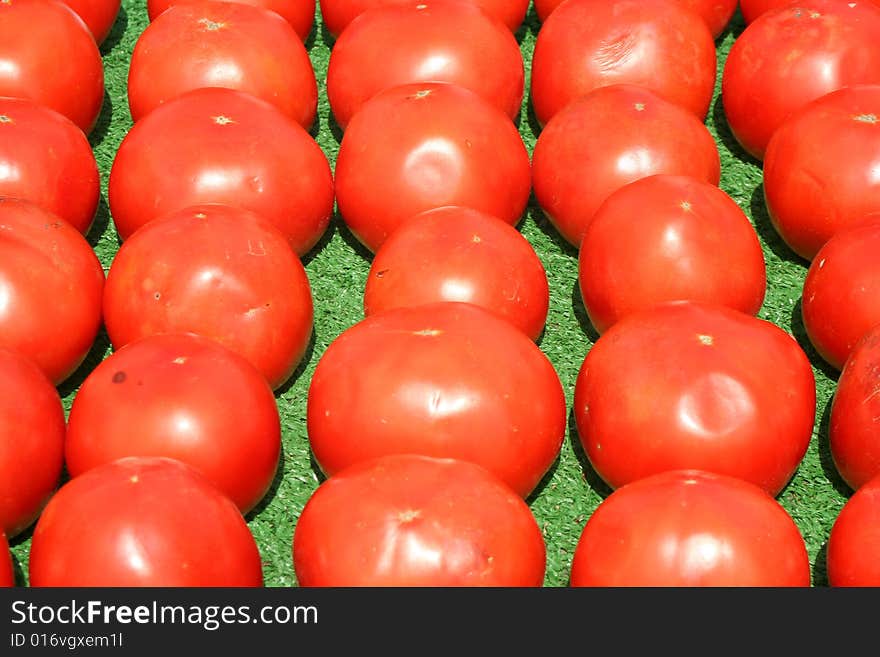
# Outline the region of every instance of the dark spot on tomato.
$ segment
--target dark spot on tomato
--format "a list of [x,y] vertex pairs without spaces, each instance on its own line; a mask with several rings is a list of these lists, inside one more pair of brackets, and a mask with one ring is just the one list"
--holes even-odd
[[375,275],[376,275],[377,278],[381,278],[389,271],[388,269],[384,269],[384,270],[377,271]]
[[125,383],[127,376],[124,371],[117,371],[112,378],[112,382],[116,384]]

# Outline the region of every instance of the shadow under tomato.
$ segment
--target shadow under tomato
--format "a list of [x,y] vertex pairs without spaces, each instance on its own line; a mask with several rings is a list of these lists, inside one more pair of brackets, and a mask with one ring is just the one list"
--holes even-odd
[[327,227],[315,245],[306,253],[301,257],[301,261],[304,267],[308,265],[326,246],[332,239],[336,231],[337,214],[334,212]]
[[596,343],[600,336],[598,332],[592,323],[586,311],[578,280],[573,283],[571,296],[572,306],[579,325],[584,333],[590,341],[591,345]]
[[803,321],[802,312],[802,299],[799,298],[792,308],[790,322],[790,326],[791,332],[807,356],[813,366],[818,369],[832,382],[836,382],[840,374],[837,370],[826,362],[818,353],[809,338]]
[[119,44],[128,26],[128,15],[124,6],[121,6],[115,21],[109,33],[100,47],[101,56],[105,56]]
[[839,472],[834,462],[830,445],[830,423],[833,404],[833,395],[827,402],[821,418],[818,434],[818,452],[822,469],[829,482],[834,488],[836,492],[845,498],[849,498],[854,492],[842,477]]
[[278,388],[274,392],[277,399],[283,396],[295,386],[310,364],[314,354],[316,339],[316,332],[313,325],[306,349],[299,363],[291,376]]
[[99,331],[93,344],[86,356],[84,360],[71,376],[64,380],[58,387],[59,395],[64,399],[76,392],[98,364],[108,355],[111,350],[111,343],[104,327],[102,326]]
[[278,466],[269,489],[259,503],[250,511],[244,517],[246,522],[250,522],[264,510],[272,504],[284,479],[286,456],[282,447],[280,455]]
[[90,145],[94,149],[103,142],[104,138],[107,136],[113,113],[113,101],[105,88],[101,110],[93,130],[89,133],[88,138]]
[[722,144],[732,155],[743,163],[752,165],[760,169],[762,168],[762,162],[746,152],[736,139],[731,130],[724,111],[723,102],[723,98],[720,93],[714,101],[712,109],[707,118],[710,120]]
[[309,453],[310,465],[319,485],[323,483],[327,480],[327,475],[323,471],[318,463],[310,449]]
[[336,225],[336,229],[343,240],[360,256],[367,262],[371,263],[373,259],[373,253],[360,242],[351,231],[337,212],[334,216],[334,221]]
[[802,258],[789,247],[774,228],[768,212],[764,196],[764,184],[760,183],[753,191],[750,201],[750,212],[756,232],[758,233],[763,243],[767,245],[781,261],[799,264],[805,267],[809,267],[809,262]]
[[593,490],[604,499],[608,497],[614,490],[600,477],[591,464],[584,450],[579,435],[575,418],[575,410],[573,407],[569,413],[568,426],[568,430],[570,446],[578,461],[581,467],[584,479],[592,490]]
[[105,195],[102,193],[99,198],[98,205],[93,223],[86,237],[87,241],[94,250],[103,236],[110,223],[110,214],[109,207]]
[[828,541],[826,540],[817,553],[812,569],[812,574],[813,586],[818,587],[826,587],[830,586],[827,574],[827,551]]

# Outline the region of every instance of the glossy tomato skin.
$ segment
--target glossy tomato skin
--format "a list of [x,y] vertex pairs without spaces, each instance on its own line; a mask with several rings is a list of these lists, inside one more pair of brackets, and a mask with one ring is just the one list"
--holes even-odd
[[[511,32],[472,3],[455,0],[426,0],[420,3],[393,3],[365,11],[343,32],[333,47],[327,72],[327,93],[336,122],[344,129],[364,103],[384,89],[406,84],[430,82],[449,82],[470,89],[513,119],[520,115],[524,83],[524,65],[518,45]],[[384,46],[376,49],[376,43]]]
[[811,264],[804,282],[802,302],[802,316],[807,335],[821,357],[838,370],[842,369],[848,357],[860,339],[880,321],[880,262],[877,257],[880,246],[880,215],[870,215],[861,222],[838,231],[819,251]]
[[421,213],[403,223],[383,245],[373,259],[364,294],[364,310],[367,317],[393,308],[447,301],[472,303],[500,315],[535,341],[542,334],[549,306],[549,288],[544,267],[531,245],[516,229],[500,219],[472,209],[451,206]]
[[260,372],[244,358],[210,339],[191,334],[163,334],[150,336],[128,344],[100,363],[83,383],[74,400],[69,417],[65,445],[65,463],[72,478],[115,459],[132,456],[161,456],[178,459],[194,467],[231,499],[245,515],[266,495],[275,475],[280,457],[280,421],[274,395]]
[[30,585],[36,587],[262,587],[262,567],[257,545],[237,507],[193,468],[173,459],[132,457],[118,460],[91,470],[65,484],[47,505],[35,528],[29,558]]
[[[30,360],[12,351],[0,348],[0,533],[12,539],[32,524],[57,487],[62,470],[65,420],[60,398],[54,386]],[[0,562],[4,550],[0,544]]]
[[689,177],[663,174],[644,178],[624,186],[609,196],[589,224],[579,250],[579,284],[587,313],[595,329],[602,333],[622,317],[664,301],[689,300],[721,304],[754,316],[761,309],[766,289],[766,276],[763,252],[755,230],[737,203],[715,185]]
[[543,125],[572,102],[598,88],[614,84],[630,84],[643,86],[690,112],[701,121],[706,116],[713,92],[716,73],[716,56],[713,38],[705,24],[697,15],[671,0],[620,0],[610,3],[605,0],[571,0],[558,8],[543,25],[537,37],[532,64],[531,97],[537,120]]
[[[311,33],[314,21],[316,4],[315,0],[232,0],[264,8],[279,13],[294,29],[304,43]],[[193,0],[147,0],[148,17],[152,22],[154,20],[169,7]]]
[[459,458],[485,467],[524,497],[531,493],[558,455],[565,430],[565,401],[560,381],[548,359],[530,339],[503,319],[472,304],[448,302],[387,311],[367,318],[341,334],[324,353],[315,370],[308,394],[307,423],[312,453],[323,471],[330,476],[355,463],[388,454],[415,453],[441,458]]
[[369,250],[375,252],[389,235],[405,220],[423,211],[451,205],[469,207],[497,217],[512,225],[519,222],[528,200],[531,180],[528,152],[516,128],[504,114],[472,92],[456,85],[431,83],[396,87],[378,94],[366,104],[349,125],[340,146],[335,172],[338,209],[348,227]]
[[764,162],[764,191],[767,208],[774,227],[790,248],[803,258],[812,260],[821,247],[839,230],[860,220],[868,213],[880,211],[880,180],[877,175],[877,163],[880,159],[880,85],[861,85],[835,91],[811,102],[790,116],[775,132],[768,145]]
[[8,544],[6,537],[2,531],[0,531],[0,587],[14,587],[16,583],[14,570]]
[[121,0],[62,0],[68,6],[82,19],[89,29],[98,45],[102,43],[109,34],[115,22],[121,7]]
[[534,192],[538,202],[550,221],[568,242],[578,247],[588,224],[600,206],[610,194],[624,185],[645,177],[661,173],[691,176],[717,186],[720,179],[720,159],[714,140],[705,125],[685,111],[644,88],[631,85],[614,85],[598,89],[570,106],[549,122],[537,140],[532,159],[532,173]]
[[[763,14],[775,9],[794,4],[797,0],[739,0],[739,7],[746,24],[749,24]],[[877,0],[868,0],[874,4],[880,4]]]
[[756,484],[775,497],[794,474],[805,454],[812,435],[816,404],[815,382],[810,362],[795,340],[776,325],[722,306],[689,302],[670,302],[628,316],[606,331],[587,354],[575,384],[574,415],[584,452],[601,478],[614,488],[663,471],[694,468],[734,476]]
[[93,222],[99,198],[99,172],[90,144],[80,129],[63,115],[26,99],[0,98],[0,195],[28,200],[62,218],[83,234],[87,233]]
[[317,108],[317,84],[310,60],[303,43],[288,22],[274,12],[247,4],[212,0],[200,0],[170,7],[153,21],[140,36],[132,54],[128,80],[128,96],[132,120],[137,121],[162,104],[188,91],[204,87],[222,87],[236,89],[263,99],[306,128],[312,126]]
[[92,130],[101,110],[104,92],[103,66],[100,53],[94,39],[81,19],[66,5],[56,0],[16,0],[12,2],[0,2],[0,96],[25,98],[56,111],[65,116],[87,134]]
[[189,92],[164,104],[135,125],[120,145],[111,172],[108,192],[111,213],[118,233],[125,240],[141,226],[162,215],[201,203],[219,203],[243,208],[262,215],[283,232],[298,255],[304,255],[315,245],[328,226],[334,203],[333,175],[326,157],[319,146],[301,126],[268,103],[242,92],[221,88],[204,88]]
[[27,201],[0,197],[0,288],[4,293],[4,303],[0,305],[0,347],[10,348],[32,359],[55,385],[65,380],[82,362],[94,342],[101,323],[101,304],[104,282],[103,267],[89,244],[78,231],[58,217]]
[[190,332],[212,338],[248,359],[263,375],[273,389],[280,387],[291,375],[304,354],[312,332],[313,306],[309,282],[302,264],[276,228],[253,213],[220,205],[194,206],[149,223],[122,245],[111,266],[104,301],[105,325],[112,344],[117,349],[137,339],[157,333]]
[[880,587],[880,564],[877,559],[877,555],[880,550],[880,477],[874,477],[861,486],[846,503],[834,522],[827,545],[826,562],[829,585],[835,587]]
[[694,470],[680,470],[658,474],[627,485],[612,493],[596,510],[586,524],[575,551],[571,575],[571,586],[707,587],[806,587],[810,585],[810,564],[804,541],[795,523],[778,502],[754,485],[736,478]]
[[811,0],[767,12],[749,25],[735,41],[726,60],[722,81],[722,97],[725,114],[734,137],[749,154],[761,160],[774,133],[791,114],[817,98],[846,86],[880,83],[880,7],[865,1],[848,3],[835,0]]

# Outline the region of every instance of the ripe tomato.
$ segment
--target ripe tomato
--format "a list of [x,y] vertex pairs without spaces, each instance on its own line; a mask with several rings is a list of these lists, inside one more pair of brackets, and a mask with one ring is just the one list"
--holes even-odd
[[584,452],[598,473],[613,489],[661,471],[693,468],[733,476],[752,482],[774,496],[779,493],[797,469],[809,446],[815,417],[815,384],[810,362],[795,340],[777,325],[722,306],[685,302],[670,302],[625,317],[607,331],[587,354],[575,384],[574,415]]
[[[30,360],[16,353],[0,348],[0,533],[12,538],[30,526],[36,519],[58,484],[62,469],[65,420],[60,398],[52,384]],[[5,548],[0,544],[0,563]]]
[[725,64],[722,82],[723,107],[732,133],[745,150],[761,160],[774,131],[794,112],[813,100],[842,87],[868,83],[880,83],[880,8],[868,2],[841,2],[837,0],[811,0],[768,12],[746,28],[733,44]]
[[220,205],[193,206],[147,224],[121,246],[110,268],[104,300],[105,326],[115,349],[154,333],[190,332],[212,338],[248,359],[263,375],[274,390],[289,378],[304,354],[312,332],[313,306],[308,278],[302,264],[279,231],[260,217],[247,211]]
[[104,274],[101,264],[86,239],[71,226],[56,216],[27,201],[0,197],[0,346],[17,351],[34,361],[55,385],[65,380],[81,363],[92,346],[101,324],[101,304],[104,282]]
[[71,408],[65,446],[66,470],[75,477],[94,467],[128,456],[162,456],[179,459],[195,468],[236,503],[244,514],[253,509],[268,491],[277,470],[280,454],[280,420],[273,393],[263,377],[246,359],[210,339],[190,334],[161,334],[147,337],[125,346],[99,364],[83,383]]
[[689,113],[644,88],[631,85],[615,85],[598,89],[570,106],[548,123],[538,139],[533,153],[532,168],[535,197],[549,219],[566,240],[577,247],[591,218],[609,195],[627,183],[659,173],[686,175],[717,185],[720,178],[720,159],[714,140],[706,127]]
[[111,213],[121,239],[127,239],[137,228],[162,215],[201,203],[219,203],[243,208],[260,214],[282,231],[299,256],[308,252],[326,230],[333,210],[334,196],[332,173],[326,157],[319,146],[301,126],[266,102],[239,91],[219,88],[205,88],[189,92],[163,105],[135,125],[120,145],[111,172],[108,193]]
[[423,211],[450,205],[469,207],[497,217],[512,225],[518,223],[527,203],[530,190],[530,170],[528,152],[517,129],[503,113],[472,92],[456,85],[432,83],[396,87],[379,93],[358,112],[343,137],[336,164],[336,194],[339,211],[348,227],[367,248],[374,252],[402,222]]
[[16,0],[12,2],[0,2],[0,96],[26,98],[56,111],[68,118],[86,133],[92,131],[101,110],[104,92],[102,59],[97,45],[85,25],[70,8],[56,0]]
[[[740,0],[739,7],[746,24],[749,24],[763,14],[775,9],[787,6],[794,4],[795,0]],[[879,0],[869,0],[875,4],[880,4]]]
[[810,585],[810,564],[804,541],[794,521],[776,501],[756,486],[736,478],[692,470],[678,470],[659,474],[627,485],[612,493],[595,511],[586,524],[575,551],[571,575],[571,586],[782,587],[806,587]]
[[[316,4],[315,0],[232,0],[272,10],[282,16],[294,29],[302,41],[306,41],[312,30],[314,21]],[[149,19],[154,20],[169,7],[191,0],[147,0],[147,8]]]
[[373,260],[364,295],[364,312],[368,316],[394,308],[444,301],[468,302],[493,311],[536,341],[543,331],[549,304],[549,289],[544,267],[528,241],[515,229],[500,219],[472,209],[457,207],[445,207],[419,214],[405,222],[381,247]]
[[607,198],[588,225],[579,253],[579,283],[587,313],[596,330],[601,333],[624,316],[664,301],[687,300],[717,303],[754,315],[761,309],[766,289],[765,263],[760,242],[748,218],[734,201],[716,186],[691,177],[660,174],[641,179],[622,187]]
[[880,587],[880,563],[877,558],[880,548],[880,477],[874,477],[859,488],[846,503],[834,522],[827,545],[826,562],[829,585],[836,587]]
[[706,116],[713,93],[716,73],[716,56],[713,38],[705,24],[696,14],[679,6],[674,0],[620,0],[610,3],[605,0],[571,0],[553,12],[541,28],[536,41],[532,63],[531,94],[536,117],[542,126],[573,101],[600,87],[622,83],[643,86],[692,113],[701,120]]
[[29,558],[30,585],[36,587],[254,587],[262,585],[262,567],[257,545],[237,507],[193,468],[173,459],[130,457],[97,467],[65,484],[48,503],[35,528]]
[[109,34],[119,13],[121,5],[121,0],[63,0],[85,23],[99,46]]
[[877,256],[880,248],[880,215],[871,215],[855,225],[840,230],[819,250],[808,271],[804,282],[802,302],[802,316],[808,337],[820,356],[839,371],[858,341],[875,325],[880,323],[880,261]]
[[485,467],[524,497],[531,493],[559,453],[566,422],[565,400],[560,381],[547,357],[526,335],[495,315],[472,304],[445,302],[387,311],[367,318],[343,333],[330,345],[317,365],[308,393],[307,418],[309,438],[315,459],[325,473],[331,476],[348,466],[374,457],[398,453],[419,453],[427,456],[464,459]]
[[8,543],[6,537],[2,531],[0,531],[0,587],[15,587],[15,575]]
[[287,21],[272,11],[242,3],[198,0],[169,8],[145,29],[136,43],[131,60],[128,81],[128,99],[133,120],[137,121],[160,105],[188,91],[204,87],[222,87],[240,90],[269,102],[306,128],[313,123],[317,107],[317,85],[310,59],[302,41]]
[[447,0],[426,0],[421,3],[393,3],[368,10],[341,34],[331,53],[327,76],[327,93],[336,122],[344,129],[363,104],[382,90],[409,83],[446,82],[457,84],[473,91],[514,119],[520,115],[524,83],[524,65],[518,45],[511,32],[472,3]]
[[777,129],[768,145],[764,162],[764,192],[769,214],[774,226],[785,242],[802,257],[811,260],[826,241],[841,228],[862,219],[867,213],[880,211],[880,178],[877,167],[880,152],[880,85],[864,85],[842,89],[823,96],[794,113]]
[[93,222],[99,199],[99,172],[90,144],[80,129],[63,115],[28,100],[0,97],[0,195],[28,200],[62,218],[83,234],[87,233]]
[[412,455],[392,455],[352,465],[324,482],[307,502],[295,529],[293,545],[294,570],[300,586],[428,586],[518,586],[539,587],[543,582],[546,560],[543,536],[528,506],[511,489],[482,468],[469,462]]

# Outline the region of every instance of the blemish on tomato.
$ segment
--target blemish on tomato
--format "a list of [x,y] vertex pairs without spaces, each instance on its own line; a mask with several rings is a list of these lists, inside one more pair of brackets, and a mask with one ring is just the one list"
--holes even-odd
[[223,115],[217,115],[210,118],[218,125],[226,125],[238,123],[233,119]]
[[406,524],[411,522],[421,517],[421,510],[406,510],[398,514],[398,521],[402,524]]
[[132,475],[129,480],[132,484],[136,484],[139,482],[139,478],[138,475]]
[[638,102],[640,103],[634,103],[634,108],[635,110],[640,112],[645,110],[647,108],[646,107],[645,103]]
[[172,362],[172,363],[181,365],[186,363],[187,359],[187,357],[183,356],[182,356],[175,358]]
[[385,274],[390,270],[386,269],[382,269],[384,270],[380,270],[375,273],[376,278],[381,278],[385,276]]
[[0,115],[0,124],[10,124],[14,123],[13,119],[10,116],[6,115]]
[[226,27],[226,23],[218,22],[214,21],[208,18],[203,18],[196,21],[200,24],[204,26],[206,30],[211,31],[216,31]]
[[692,205],[687,201],[683,201],[680,203],[680,207],[683,211],[687,212],[691,212],[692,210]]
[[700,343],[706,346],[712,346],[714,343],[714,339],[712,336],[704,334],[697,334],[697,338]]
[[854,121],[872,124],[876,124],[878,121],[877,115],[872,113],[862,114],[854,116],[853,119]]
[[122,371],[117,371],[113,376],[111,380],[115,384],[120,384],[125,382],[127,378],[126,372]]
[[481,242],[481,238],[477,235],[476,234],[472,236],[472,242],[475,243],[479,243]]
[[441,335],[444,331],[437,329],[425,329],[421,330],[415,331],[414,330],[413,335],[422,336],[433,337]]

